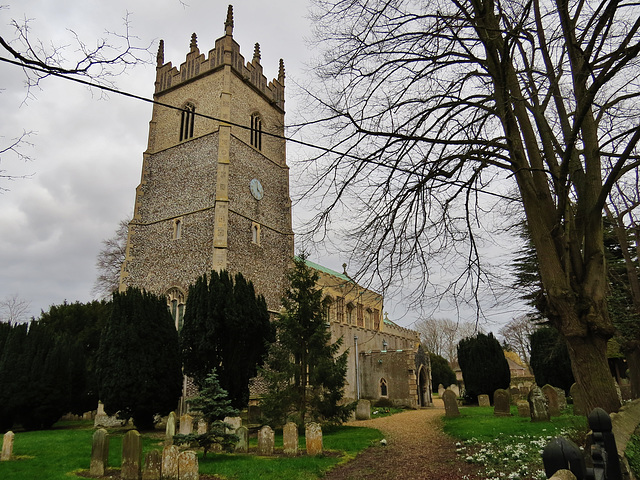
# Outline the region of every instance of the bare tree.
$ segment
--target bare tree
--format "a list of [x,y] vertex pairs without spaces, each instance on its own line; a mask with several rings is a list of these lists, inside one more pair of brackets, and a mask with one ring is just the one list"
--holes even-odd
[[[323,112],[320,117],[304,119],[322,128],[332,151],[314,159],[313,166],[320,173],[308,193],[317,193],[322,202],[314,227],[323,233],[335,217],[350,208],[355,223],[348,226],[350,249],[382,280],[410,275],[423,278],[422,289],[429,287],[434,266],[444,265],[455,272],[445,292],[456,296],[477,294],[482,283],[494,281],[485,271],[479,234],[496,229],[489,221],[499,201],[510,205],[512,220],[527,221],[536,253],[552,322],[567,340],[574,376],[586,395],[586,407],[616,411],[620,405],[607,363],[606,344],[615,331],[608,313],[602,218],[605,201],[613,186],[639,166],[639,98],[640,6],[615,0],[588,2],[557,0],[438,0],[427,3],[414,0],[316,0],[315,22],[324,56],[316,70],[325,89],[315,94],[316,106],[306,108],[306,113]],[[457,252],[465,263],[452,259]]]
[[18,294],[7,295],[3,300],[0,301],[0,321],[14,324],[17,323],[23,323],[29,320],[28,315],[31,304],[27,300],[20,298]]
[[506,325],[499,330],[499,334],[503,337],[505,343],[515,352],[516,352],[522,361],[529,365],[531,353],[530,335],[539,327],[534,321],[533,315],[523,315],[509,321]]
[[461,339],[471,336],[477,332],[476,322],[457,322],[450,319],[442,318],[430,318],[432,317],[416,321],[415,328],[420,335],[422,345],[430,352],[443,357],[451,364],[457,363],[457,345]]
[[119,223],[114,236],[102,241],[103,247],[98,254],[96,262],[96,267],[98,271],[98,275],[92,289],[93,294],[105,299],[111,296],[112,293],[118,290],[121,267],[125,259],[128,231],[129,219],[123,219]]

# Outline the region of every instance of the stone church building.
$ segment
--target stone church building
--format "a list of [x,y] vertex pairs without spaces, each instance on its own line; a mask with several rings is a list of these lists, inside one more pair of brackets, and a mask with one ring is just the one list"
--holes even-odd
[[[240,272],[254,283],[256,291],[264,296],[271,314],[278,313],[294,251],[286,146],[284,138],[284,62],[280,60],[277,78],[267,82],[261,63],[260,48],[256,43],[251,61],[246,62],[233,35],[233,11],[229,8],[222,35],[207,54],[201,53],[194,33],[185,60],[178,68],[164,61],[164,45],[161,40],[158,52],[153,111],[149,127],[148,145],[143,157],[141,178],[136,194],[133,218],[129,225],[126,255],[121,272],[120,289],[135,286],[166,296],[177,327],[181,327],[188,288],[199,276],[212,270],[226,269],[233,274]],[[361,287],[347,276],[308,262],[320,275],[320,283],[326,296],[325,306],[333,338],[344,337],[344,348],[350,348],[347,398],[388,398],[391,402],[415,407],[431,404],[429,360],[418,352],[419,340],[417,333],[400,327],[383,317],[383,299],[381,295]]]

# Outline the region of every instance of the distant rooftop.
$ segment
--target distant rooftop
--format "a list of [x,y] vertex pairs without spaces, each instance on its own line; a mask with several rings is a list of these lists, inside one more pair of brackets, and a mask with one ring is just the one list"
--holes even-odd
[[339,278],[345,281],[350,282],[354,282],[348,276],[343,273],[339,273],[333,270],[316,263],[312,262],[307,259],[305,262],[308,266],[312,268],[322,272]]

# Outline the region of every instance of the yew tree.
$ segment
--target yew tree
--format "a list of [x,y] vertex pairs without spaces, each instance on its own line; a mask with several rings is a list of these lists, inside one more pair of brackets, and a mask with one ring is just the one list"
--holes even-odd
[[322,81],[314,94],[316,108],[305,108],[314,125],[321,127],[330,150],[311,163],[320,174],[310,190],[323,198],[315,229],[327,227],[336,215],[344,217],[345,205],[353,212],[349,245],[365,266],[381,278],[398,278],[410,271],[427,289],[432,266],[449,262],[457,251],[466,261],[447,291],[460,296],[465,281],[471,295],[478,292],[478,282],[493,280],[485,274],[476,235],[493,226],[486,221],[502,202],[512,210],[505,223],[527,220],[552,323],[566,339],[575,379],[585,392],[587,406],[616,411],[620,405],[607,364],[606,343],[615,330],[607,309],[607,281],[604,257],[602,216],[609,192],[637,169],[640,114],[638,64],[640,48],[640,6],[619,1],[529,0],[438,0],[431,2],[408,0],[315,0],[315,20],[322,55],[317,71]]

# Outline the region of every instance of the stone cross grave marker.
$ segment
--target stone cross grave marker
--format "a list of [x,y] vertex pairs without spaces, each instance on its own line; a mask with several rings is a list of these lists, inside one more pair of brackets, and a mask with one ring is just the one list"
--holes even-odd
[[274,449],[274,431],[268,426],[264,426],[259,430],[258,435],[258,454],[268,456],[273,455]]
[[511,416],[510,407],[510,401],[509,392],[504,389],[497,389],[494,393],[494,415],[499,416]]
[[139,480],[141,474],[142,458],[142,439],[139,433],[135,430],[131,430],[124,435],[122,442],[122,453],[121,476],[122,480]]
[[238,441],[235,448],[236,451],[242,453],[248,453],[248,428],[244,426],[240,426],[236,431],[236,435],[238,436]]
[[99,429],[94,432],[92,439],[92,446],[90,466],[90,474],[96,476],[104,476],[106,470],[108,466],[109,442],[109,437],[108,432],[104,429]]
[[178,447],[174,445],[164,447],[162,455],[162,480],[178,480],[178,461],[179,451]]
[[482,395],[478,395],[478,403],[480,407],[490,407],[490,402],[489,395],[485,394],[480,394]]
[[459,417],[459,410],[456,396],[454,392],[450,390],[446,390],[442,396],[444,404],[445,410],[445,417]]
[[284,426],[283,431],[283,451],[285,455],[290,456],[296,456],[298,453],[298,429],[296,423],[290,422]]
[[161,475],[162,459],[161,454],[159,450],[151,450],[146,454],[145,458],[145,462],[144,469],[142,475],[142,480],[161,480]]
[[180,453],[178,458],[178,462],[179,480],[199,480],[199,467],[197,455],[194,451],[188,450]]
[[317,423],[308,423],[305,427],[305,433],[306,449],[307,455],[313,456],[323,454],[323,442],[322,431],[321,426]]

